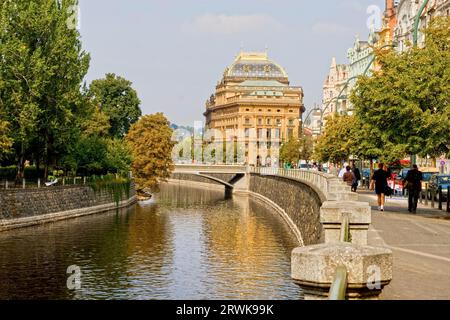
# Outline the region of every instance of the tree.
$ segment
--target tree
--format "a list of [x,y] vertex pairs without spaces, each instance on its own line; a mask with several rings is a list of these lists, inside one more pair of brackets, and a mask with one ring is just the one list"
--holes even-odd
[[297,163],[300,159],[300,150],[302,146],[300,141],[294,138],[291,138],[291,139],[282,145],[280,151],[280,158],[283,162],[292,164]]
[[48,175],[48,166],[64,154],[74,137],[76,123],[75,116],[81,106],[81,84],[88,70],[89,56],[82,49],[79,32],[69,23],[73,18],[72,8],[77,4],[77,0],[14,0],[16,1],[1,1],[0,17],[0,113],[5,114],[7,120],[10,124],[18,168],[18,178],[22,177],[26,158],[34,154],[37,165],[43,157],[45,166],[45,175]]
[[336,163],[334,164],[340,163],[348,159],[351,154],[351,150],[355,136],[354,138],[352,131],[355,126],[354,117],[345,115],[346,116],[335,115],[335,116],[327,118],[325,128],[323,133],[317,140],[314,152],[314,157],[317,161]]
[[9,153],[13,142],[11,138],[10,139],[10,134],[9,123],[3,120],[0,120],[0,160],[2,156],[3,155]]
[[132,87],[132,83],[129,81],[121,77],[114,74],[107,74],[105,79],[94,80],[91,84],[89,90],[89,94],[94,104],[99,107],[102,112],[110,118],[110,127],[109,131],[111,135],[118,138],[122,138],[128,131],[131,125],[137,121],[141,115],[140,102],[136,92]]
[[138,190],[142,191],[147,188],[151,189],[155,189],[159,181],[170,177],[173,168],[172,157],[172,150],[174,143],[172,140],[172,130],[168,121],[162,113],[155,113],[157,114],[143,116],[139,121],[132,125],[125,139],[128,144],[132,154],[133,161],[131,166]]
[[373,150],[377,149],[382,157],[386,159],[400,159],[410,154],[429,155],[435,158],[441,155],[450,153],[450,45],[448,40],[450,36],[450,17],[434,19],[425,31],[426,41],[424,48],[414,48],[402,53],[391,51],[378,53],[378,60],[382,68],[371,77],[363,77],[359,78],[355,89],[351,95],[351,101],[356,110],[356,114],[366,131],[363,136],[371,140],[364,140]]
[[107,152],[105,160],[105,166],[109,172],[113,172],[118,173],[120,172],[127,173],[129,172],[132,161],[131,153],[127,144],[122,141],[122,139],[114,138],[107,140],[106,144],[107,148]]
[[300,158],[308,162],[312,159],[313,154],[314,146],[313,138],[310,136],[303,136],[301,140],[300,154]]

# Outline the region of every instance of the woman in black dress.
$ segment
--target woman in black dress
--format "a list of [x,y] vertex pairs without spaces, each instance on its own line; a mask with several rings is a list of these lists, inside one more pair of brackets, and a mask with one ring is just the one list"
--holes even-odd
[[387,180],[389,176],[389,172],[383,169],[384,166],[381,162],[378,166],[379,169],[375,171],[373,175],[372,174],[371,185],[371,190],[375,189],[378,199],[378,208],[380,211],[384,211],[385,197],[385,192],[387,188],[388,185]]

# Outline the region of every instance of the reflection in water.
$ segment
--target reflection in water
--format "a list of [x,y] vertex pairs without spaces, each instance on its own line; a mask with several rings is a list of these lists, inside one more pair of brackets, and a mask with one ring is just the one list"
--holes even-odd
[[[145,207],[135,206],[118,213],[114,212],[1,233],[0,238],[0,299],[219,299],[298,299],[301,294],[290,278],[290,252],[298,244],[282,219],[258,203],[246,198],[223,200],[224,192],[169,185],[162,185],[156,203]],[[81,289],[75,291],[67,289],[67,268],[70,264],[81,267]]]

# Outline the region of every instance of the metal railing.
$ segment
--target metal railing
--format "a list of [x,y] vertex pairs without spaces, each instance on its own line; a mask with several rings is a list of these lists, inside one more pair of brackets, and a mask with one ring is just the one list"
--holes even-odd
[[[329,300],[346,300],[347,282],[348,272],[346,266],[340,264],[336,269],[335,275],[329,291]],[[340,232],[340,242],[351,242],[351,237],[349,223],[350,225],[350,215],[345,213],[344,213],[342,217],[341,227]]]

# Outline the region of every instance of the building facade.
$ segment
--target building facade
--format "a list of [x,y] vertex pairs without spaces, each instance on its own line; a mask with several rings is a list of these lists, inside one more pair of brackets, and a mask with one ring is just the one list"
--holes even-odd
[[221,80],[216,87],[215,92],[206,103],[206,110],[204,114],[206,121],[206,129],[212,129],[227,141],[234,140],[239,142],[245,151],[245,162],[249,164],[259,164],[264,165],[277,160],[277,150],[273,150],[280,144],[292,138],[299,138],[301,133],[301,118],[305,109],[303,103],[303,91],[301,87],[291,86],[286,71],[278,64],[269,59],[267,53],[253,52],[241,52],[234,61],[225,71]]
[[[413,34],[415,19],[424,0],[399,0],[396,10],[397,14],[397,24],[395,30],[395,37],[398,42],[398,50],[403,51],[407,50],[413,42]],[[421,16],[419,24],[419,31],[426,27],[433,18],[437,16],[450,16],[450,0],[429,0],[429,1],[424,11]],[[423,46],[425,42],[425,38],[423,33],[419,32],[418,39],[418,45]]]
[[[349,77],[349,73],[348,66],[344,64],[337,64],[335,56],[334,58],[333,56],[329,71],[323,86],[322,103],[323,120],[330,115],[337,113],[343,113],[347,110],[348,102],[348,87],[344,89],[346,83]],[[341,94],[338,100],[339,93]]]

